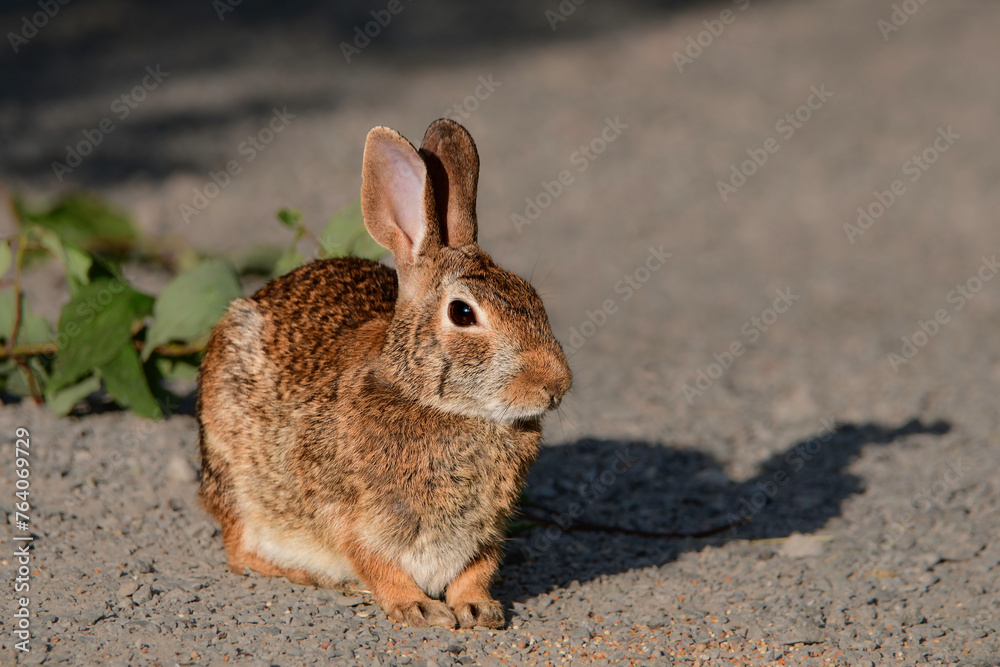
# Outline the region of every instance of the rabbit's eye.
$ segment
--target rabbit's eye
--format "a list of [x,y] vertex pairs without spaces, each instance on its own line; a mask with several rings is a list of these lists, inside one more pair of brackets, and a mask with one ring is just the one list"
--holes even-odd
[[449,305],[448,311],[449,317],[453,324],[460,327],[467,327],[476,324],[476,319],[475,314],[471,306],[463,301],[457,300],[453,300]]

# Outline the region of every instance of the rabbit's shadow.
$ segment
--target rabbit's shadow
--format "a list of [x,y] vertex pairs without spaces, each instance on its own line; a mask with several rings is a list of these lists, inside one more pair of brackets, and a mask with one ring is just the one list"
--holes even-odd
[[[515,536],[508,544],[501,582],[493,592],[507,604],[524,600],[577,580],[581,582],[638,568],[662,565],[677,558],[685,550],[701,548],[708,539],[714,544],[740,539],[774,538],[819,530],[828,520],[839,515],[846,499],[865,490],[861,479],[846,470],[865,446],[886,445],[913,434],[943,435],[952,429],[948,422],[923,423],[915,419],[895,428],[871,423],[840,425],[793,444],[763,463],[757,476],[736,484],[727,478],[717,461],[705,453],[652,443],[584,439],[570,444],[543,448],[528,478],[525,514],[550,520]],[[722,530],[707,539],[685,539],[642,536],[634,532],[673,533],[699,532],[718,527]],[[593,531],[594,526],[617,526],[633,533]]]

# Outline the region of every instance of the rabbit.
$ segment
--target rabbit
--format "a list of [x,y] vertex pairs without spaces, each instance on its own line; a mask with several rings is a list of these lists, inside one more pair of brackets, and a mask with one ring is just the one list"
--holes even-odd
[[363,157],[362,212],[370,236],[394,255],[396,270],[366,259],[342,258],[315,261],[269,283],[250,298],[235,300],[210,336],[200,374],[197,404],[202,472],[199,495],[203,505],[219,522],[230,569],[243,575],[245,568],[301,584],[369,591],[387,615],[412,627],[505,627],[505,611],[489,590],[501,559],[505,527],[539,447],[542,415],[558,406],[573,382],[564,352],[551,330],[542,302],[530,283],[497,266],[477,242],[478,151],[465,127],[443,118],[429,126],[419,150],[391,128],[375,127],[367,136]]

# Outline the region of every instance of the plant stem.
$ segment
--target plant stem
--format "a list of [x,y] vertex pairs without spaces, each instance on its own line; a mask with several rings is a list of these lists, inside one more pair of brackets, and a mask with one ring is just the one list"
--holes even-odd
[[[0,350],[0,361],[10,358],[17,360],[22,357],[53,355],[59,352],[59,347],[56,342],[42,343],[15,345],[12,349],[8,347]],[[193,355],[204,351],[204,346],[174,344],[158,345],[154,352],[160,356],[174,358]],[[140,341],[133,341],[137,351],[142,351],[144,344]]]
[[[189,356],[200,353],[204,351],[204,346],[195,345],[173,344],[166,344],[155,347],[154,353],[160,356],[173,358]],[[136,349],[140,352],[144,347],[144,343],[140,341],[134,341]]]
[[0,360],[4,360],[10,358],[23,357],[42,356],[55,354],[59,348],[57,344],[53,342],[49,343],[23,344],[10,347],[6,347],[0,351]]
[[24,255],[27,244],[27,236],[22,232],[18,237],[18,244],[15,261],[13,280],[14,303],[15,309],[13,326],[8,338],[6,347],[8,355],[11,355],[19,332],[22,318],[22,309],[21,275]]
[[15,309],[13,326],[8,338],[5,351],[8,357],[12,358],[25,376],[29,391],[36,404],[42,404],[44,400],[39,391],[35,381],[34,374],[30,367],[21,356],[14,353],[15,344],[21,324],[23,315],[23,295],[21,289],[21,280],[24,254],[28,243],[27,235],[23,232],[18,236],[18,245],[15,263],[13,282],[14,301]]

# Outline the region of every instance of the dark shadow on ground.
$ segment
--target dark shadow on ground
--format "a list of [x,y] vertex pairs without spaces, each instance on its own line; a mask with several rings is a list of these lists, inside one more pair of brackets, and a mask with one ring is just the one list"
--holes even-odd
[[[647,443],[588,440],[543,449],[528,478],[526,511],[537,513],[540,506],[555,512],[555,525],[539,526],[511,539],[501,572],[504,581],[494,592],[508,605],[565,585],[574,580],[585,581],[634,569],[664,565],[684,552],[727,541],[786,537],[794,532],[812,534],[841,513],[844,500],[865,490],[861,479],[846,470],[866,446],[885,446],[905,437],[920,434],[939,436],[951,431],[951,424],[939,421],[927,425],[915,419],[895,428],[876,424],[841,425],[794,444],[764,462],[758,475],[742,483],[731,483],[713,457],[697,451]],[[649,532],[690,533],[717,526],[725,529],[707,538],[666,538],[574,529],[570,516],[578,523],[604,525]]]
[[[732,4],[721,0],[625,0],[621,2],[575,4],[569,0],[474,3],[457,0],[399,0],[402,10],[388,21],[349,63],[341,45],[370,39],[356,34],[374,19],[372,11],[384,18],[388,2],[299,0],[277,3],[254,3],[231,0],[179,0],[171,3],[112,0],[62,7],[36,29],[24,26],[40,11],[36,0],[0,1],[0,31],[5,37],[0,53],[0,175],[59,188],[52,162],[68,160],[65,147],[82,141],[84,131],[93,132],[104,115],[116,124],[101,146],[67,180],[74,186],[100,187],[134,178],[161,179],[177,170],[203,174],[227,156],[204,155],[192,149],[222,127],[259,128],[269,119],[273,107],[286,105],[298,115],[337,107],[344,95],[367,94],[380,86],[378,72],[447,67],[479,61],[491,67],[500,55],[560,40],[579,40],[669,17],[690,6],[718,6],[712,18]],[[161,107],[156,118],[120,118],[110,104],[142,81],[148,67],[159,66],[169,74],[170,95],[176,95],[180,79],[210,81],[219,94]],[[247,84],[247,75],[259,69],[278,70],[290,85],[280,92]],[[319,85],[296,78],[307,64],[326,73]],[[559,12],[561,2],[566,21],[548,18],[546,11]],[[27,34],[9,44],[11,35]],[[232,95],[233,81],[242,92]]]

